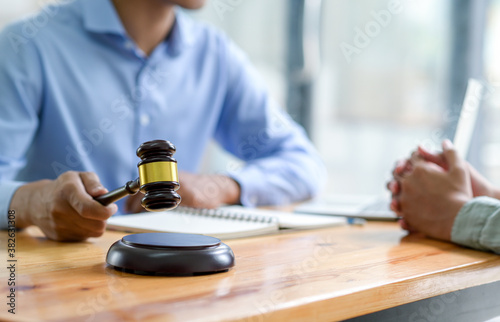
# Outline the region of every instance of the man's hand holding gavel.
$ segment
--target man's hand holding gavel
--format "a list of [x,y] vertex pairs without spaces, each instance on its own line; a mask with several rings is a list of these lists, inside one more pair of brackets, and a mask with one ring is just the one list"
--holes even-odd
[[49,239],[60,241],[77,241],[84,240],[90,237],[99,237],[104,233],[107,219],[117,211],[116,203],[105,206],[93,199],[107,192],[107,189],[102,186],[96,174],[89,172],[76,172],[70,171],[61,175],[55,180],[43,180],[29,183],[20,187],[14,195],[11,201],[11,208],[16,210],[18,217],[16,223],[16,228],[22,228],[32,225],[38,226]]
[[[177,168],[177,162],[173,157],[175,146],[166,140],[154,140],[143,143],[137,150],[137,156],[142,159],[138,164],[139,178],[133,180],[109,193],[103,186],[95,173],[70,171],[61,175],[55,180],[41,180],[21,186],[14,195],[11,201],[11,208],[16,209],[19,214],[16,224],[17,229],[34,225],[38,226],[48,238],[60,241],[79,241],[91,237],[99,237],[104,233],[107,219],[117,211],[117,207],[113,202],[131,194],[127,203],[127,212],[139,212],[145,209],[152,211],[171,209],[176,207],[182,199],[176,191],[179,187]],[[240,187],[233,179],[222,175],[198,175],[187,173],[181,173],[183,188],[179,190],[183,198],[183,205],[201,208],[214,208],[224,204],[234,204],[239,202],[240,194]]]

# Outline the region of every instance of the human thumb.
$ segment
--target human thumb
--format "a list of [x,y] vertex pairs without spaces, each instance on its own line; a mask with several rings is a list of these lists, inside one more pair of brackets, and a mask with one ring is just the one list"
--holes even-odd
[[459,156],[454,146],[450,140],[447,139],[442,142],[443,154],[443,156],[446,161],[449,170],[451,170],[455,169],[461,165],[462,161],[462,160]]

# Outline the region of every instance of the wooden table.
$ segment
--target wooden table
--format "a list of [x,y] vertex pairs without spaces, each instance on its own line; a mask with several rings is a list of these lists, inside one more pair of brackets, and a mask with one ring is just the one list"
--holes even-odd
[[[104,236],[81,243],[59,243],[47,240],[35,226],[16,234],[16,315],[10,314],[6,305],[8,270],[2,268],[0,279],[2,294],[0,320],[121,321],[215,321],[227,320],[250,321],[276,320],[283,321],[329,321],[346,319],[459,290],[500,280],[500,256],[489,253],[471,250],[417,236],[408,236],[394,223],[369,223],[364,226],[347,226],[305,231],[287,232],[275,235],[225,241],[233,250],[236,256],[236,266],[226,273],[189,277],[156,277],[135,275],[117,271],[105,265],[105,256],[109,246],[124,235],[117,232],[107,232]],[[3,247],[2,267],[7,267],[6,247]],[[1,244],[6,246],[7,232],[1,232]]]

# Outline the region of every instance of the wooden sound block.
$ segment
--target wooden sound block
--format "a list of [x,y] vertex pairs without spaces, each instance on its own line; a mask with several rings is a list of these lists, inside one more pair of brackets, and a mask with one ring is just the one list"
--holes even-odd
[[224,272],[234,266],[234,255],[231,248],[216,238],[202,235],[173,233],[139,233],[125,236],[110,247],[106,257],[106,262],[118,270],[143,275],[194,275]]

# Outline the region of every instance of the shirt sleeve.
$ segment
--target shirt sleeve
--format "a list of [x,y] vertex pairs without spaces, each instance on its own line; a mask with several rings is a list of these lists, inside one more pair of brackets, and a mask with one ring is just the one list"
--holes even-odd
[[459,212],[452,228],[451,240],[456,243],[465,246],[480,250],[485,250],[494,252],[500,255],[500,200],[487,197],[477,197],[466,203]]
[[225,149],[245,162],[241,169],[228,171],[229,175],[239,183],[241,188],[241,204],[245,206],[274,205],[287,204],[312,198],[322,189],[326,180],[326,171],[319,156],[302,127],[295,123],[269,95],[263,83],[243,53],[231,41],[223,40],[224,44],[223,59],[227,68],[227,91],[221,117],[217,126],[216,139]]
[[5,28],[0,34],[0,93],[0,218],[0,229],[7,229],[7,217],[11,199],[15,192],[23,183],[15,180],[16,174],[24,166],[26,153],[32,141],[38,126],[38,114],[42,95],[41,90],[42,85],[40,61],[31,38],[26,38],[21,29],[21,23],[17,25]]

